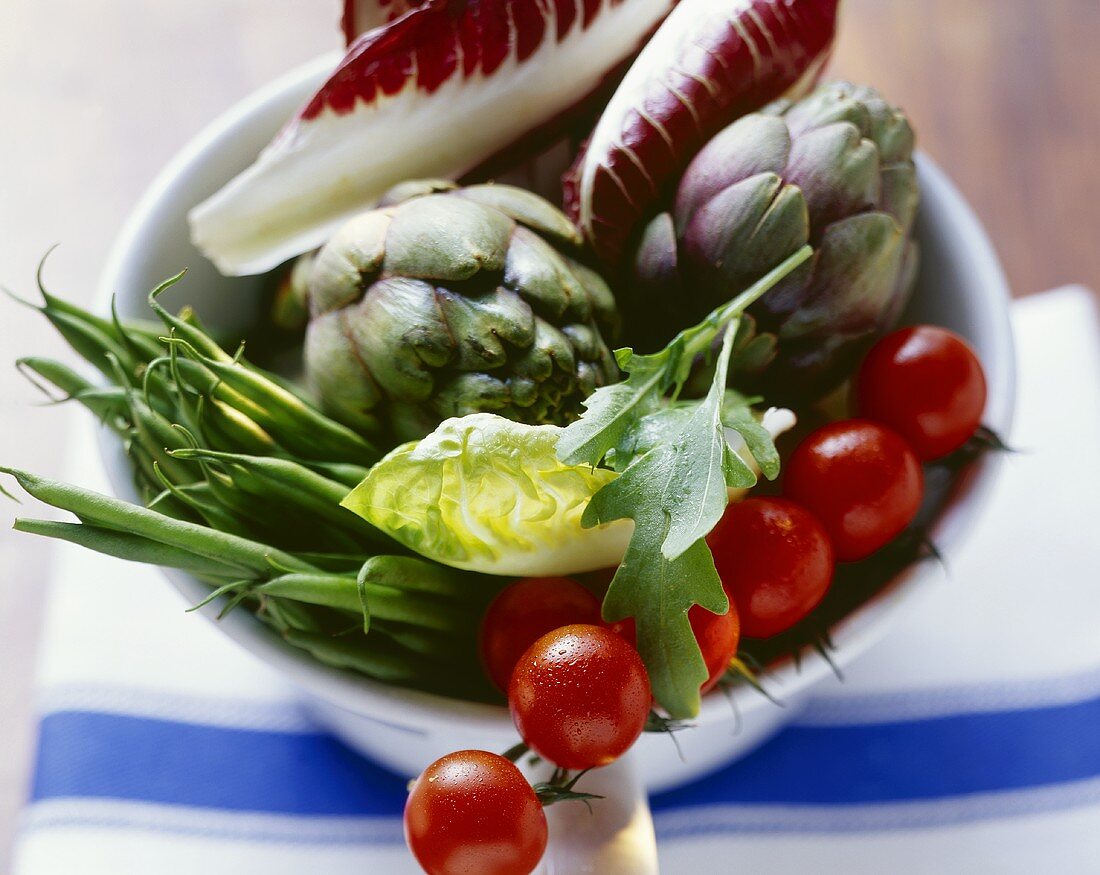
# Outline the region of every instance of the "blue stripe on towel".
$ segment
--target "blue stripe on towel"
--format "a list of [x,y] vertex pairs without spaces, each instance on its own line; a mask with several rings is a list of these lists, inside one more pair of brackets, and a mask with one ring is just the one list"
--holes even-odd
[[740,804],[829,805],[891,802],[999,792],[1086,779],[1100,775],[1100,698],[1044,709],[965,714],[915,721],[845,726],[791,726],[758,751],[738,763],[687,787],[661,794],[653,800],[655,809],[727,803]]
[[39,750],[32,791],[32,800],[68,797],[98,797],[240,811],[323,816],[391,815],[402,811],[406,794],[404,781],[360,757],[327,734],[246,730],[104,713],[71,711],[49,714],[41,720]]
[[[686,788],[661,794],[654,799],[655,810],[712,804],[839,805],[942,798],[1029,788],[1100,777],[1100,698],[1041,709],[968,714],[913,721],[843,726],[792,726],[750,757]],[[404,782],[357,756],[326,734],[245,730],[95,712],[62,711],[44,717],[32,798],[99,797],[228,810],[319,816],[379,816],[400,814],[405,796]]]

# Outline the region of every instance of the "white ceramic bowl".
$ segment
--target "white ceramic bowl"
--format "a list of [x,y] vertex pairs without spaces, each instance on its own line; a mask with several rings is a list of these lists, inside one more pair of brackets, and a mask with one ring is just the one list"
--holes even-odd
[[[206,321],[227,329],[242,326],[255,316],[260,280],[221,277],[190,243],[185,219],[187,212],[247,165],[332,67],[332,58],[322,58],[263,89],[212,123],[168,165],[135,209],[115,245],[101,284],[101,308],[114,293],[123,317],[147,316],[146,292],[164,278],[187,266],[190,274],[173,292],[168,304],[192,303]],[[466,747],[504,750],[516,740],[505,708],[457,701],[385,685],[326,667],[288,646],[246,612],[235,612],[219,623],[224,632],[296,683],[311,704],[318,718],[359,751],[398,772],[412,776],[436,756]],[[942,172],[923,155],[918,161],[924,198],[918,233],[923,253],[921,280],[907,319],[946,325],[969,339],[985,365],[990,390],[985,422],[1002,433],[1009,428],[1014,396],[1014,359],[1007,311],[1009,296],[996,256],[974,215]],[[635,755],[649,789],[658,790],[681,784],[741,756],[797,713],[799,704],[832,669],[817,657],[809,657],[798,670],[789,663],[767,673],[768,688],[788,706],[780,709],[749,688],[735,694],[741,726],[736,732],[734,711],[722,696],[707,697],[695,727],[681,737],[684,761],[665,737],[643,736]],[[927,576],[940,573],[935,563],[922,563],[911,568],[833,630],[836,662],[843,668],[885,635],[897,613],[922,589]],[[990,455],[968,471],[933,533],[938,546],[948,554],[961,542],[988,493],[1000,461]],[[103,440],[103,456],[116,492],[134,500],[130,471],[117,443],[109,436]],[[172,581],[192,603],[206,594],[205,586],[181,573],[168,572]]]

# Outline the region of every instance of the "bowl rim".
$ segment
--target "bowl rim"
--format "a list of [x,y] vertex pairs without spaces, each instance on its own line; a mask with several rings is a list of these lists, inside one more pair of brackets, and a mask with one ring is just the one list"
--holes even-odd
[[[506,706],[465,701],[386,684],[326,665],[290,646],[250,614],[238,611],[216,621],[217,605],[202,611],[238,644],[286,676],[304,691],[354,715],[422,732],[446,719],[489,732],[511,726]],[[244,97],[199,132],[165,165],[134,206],[112,246],[98,285],[97,306],[105,312],[115,291],[125,287],[123,277],[147,226],[163,219],[164,202],[171,199],[178,180],[192,168],[203,164],[239,131],[251,125],[274,104],[289,102],[290,95],[303,93],[331,70],[338,53],[328,53],[291,71]],[[1011,427],[1015,400],[1015,359],[1008,307],[1010,295],[1001,265],[979,219],[943,171],[925,154],[918,152],[916,159],[922,181],[922,200],[940,202],[955,224],[954,233],[966,241],[974,272],[985,280],[977,285],[978,305],[987,316],[985,328],[995,352],[985,363],[989,390],[985,422],[1004,435]],[[836,647],[832,660],[842,669],[883,638],[905,605],[930,588],[922,584],[943,570],[928,562],[912,565],[830,630]],[[986,505],[1003,460],[1000,454],[989,454],[970,467],[934,527],[938,548],[949,557],[958,548]],[[797,667],[790,659],[767,670],[768,691],[781,700],[791,699],[817,684],[835,669],[824,659],[813,653]],[[131,501],[137,498],[114,436],[99,430],[101,458],[115,493]],[[729,721],[732,713],[726,697],[706,696],[695,724]],[[171,569],[160,569],[184,597],[194,604],[209,590],[187,574]],[[731,692],[741,714],[775,705],[745,686]]]

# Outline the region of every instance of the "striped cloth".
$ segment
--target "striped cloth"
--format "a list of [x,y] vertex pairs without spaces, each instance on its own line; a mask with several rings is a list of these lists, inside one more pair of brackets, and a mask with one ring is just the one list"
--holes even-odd
[[[1016,446],[1025,451],[1011,459],[989,514],[965,550],[876,652],[851,669],[844,683],[830,682],[797,721],[750,757],[695,784],[652,799],[664,873],[682,873],[706,864],[724,871],[841,873],[1100,872],[1100,544],[1095,531],[1100,514],[1100,368],[1096,314],[1086,292],[1064,289],[1016,305],[1022,376]],[[416,872],[402,845],[403,782],[347,750],[311,722],[282,681],[203,620],[183,614],[179,596],[148,570],[61,547],[40,670],[41,734],[33,787],[15,860],[16,875],[163,873],[324,873],[328,875]],[[91,449],[82,447],[81,472],[97,470]]]

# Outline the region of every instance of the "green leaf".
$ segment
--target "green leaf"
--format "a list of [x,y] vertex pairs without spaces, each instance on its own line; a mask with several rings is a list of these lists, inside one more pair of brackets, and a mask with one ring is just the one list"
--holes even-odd
[[677,395],[690,376],[696,357],[707,352],[717,338],[757,300],[810,257],[813,251],[811,247],[804,246],[733,300],[716,309],[698,324],[682,331],[661,352],[639,356],[629,349],[616,350],[616,356],[620,369],[628,375],[622,382],[598,389],[585,402],[585,413],[562,433],[558,448],[559,457],[568,464],[599,465],[610,452],[623,445],[642,419],[657,410],[666,394]]
[[561,463],[556,452],[561,430],[554,426],[529,426],[487,413],[448,419],[422,441],[401,446],[380,461],[341,503],[410,549],[445,565],[494,575],[539,576],[576,573],[614,566],[622,556],[631,533],[628,524],[586,529],[580,521],[589,499],[617,476],[612,471]]
[[[748,489],[758,481],[752,460],[770,477],[777,475],[779,459],[769,433],[754,417],[748,400],[727,393],[726,386],[732,352],[752,334],[740,318],[749,306],[812,255],[811,247],[804,247],[750,288],[677,336],[663,351],[641,357],[626,349],[615,353],[626,380],[596,391],[587,401],[584,415],[564,431],[558,445],[559,456],[568,464],[609,465],[621,474],[594,495],[581,520],[589,527],[630,519],[636,524],[629,546],[604,600],[604,616],[609,622],[632,617],[636,623],[638,649],[646,665],[657,701],[675,718],[690,718],[699,712],[699,688],[708,675],[687,614],[695,603],[718,614],[728,610],[728,601],[704,538],[720,520],[730,498],[729,489]],[[719,336],[723,342],[705,399],[682,402],[677,399],[700,356],[708,356]],[[741,457],[726,441],[726,427],[741,435],[752,459]]]
[[584,403],[587,412],[561,434],[557,449],[558,454],[565,463],[575,465],[599,465],[606,455],[620,444],[638,421],[658,409],[664,389],[670,362],[668,350],[654,355],[638,356],[630,350],[618,350],[616,354],[621,369],[629,375],[624,381],[598,389]]
[[729,324],[707,398],[673,409],[677,413],[649,420],[671,428],[661,441],[656,433],[646,436],[655,445],[635,460],[619,478],[602,489],[590,503],[583,520],[589,526],[627,518],[635,520],[635,533],[605,600],[604,609],[608,621],[634,617],[638,633],[639,651],[647,667],[656,698],[674,718],[694,716],[699,706],[699,688],[708,674],[686,614],[695,603],[720,614],[728,610],[728,603],[704,539],[721,517],[728,501],[728,486],[744,485],[745,475],[755,483],[753,471],[729,449],[723,433],[722,411],[729,360],[737,325]]
[[[670,439],[654,452],[663,452],[669,455],[671,498],[675,504],[661,508],[669,515],[669,530],[661,549],[666,559],[674,559],[710,532],[720,519],[728,502],[728,486],[754,486],[756,478],[743,461],[730,451],[725,439],[721,415],[729,361],[736,325],[732,323],[727,329],[710,390],[706,398],[699,404],[678,434],[669,435]],[[750,482],[744,483],[746,471]]]
[[617,518],[633,514],[636,525],[635,535],[605,597],[603,609],[605,620],[612,622],[633,616],[636,625],[638,650],[647,668],[655,698],[673,719],[683,719],[696,716],[700,703],[700,687],[707,679],[708,673],[688,618],[688,612],[695,603],[715,613],[728,611],[728,601],[705,541],[699,540],[674,560],[667,559],[661,551],[661,544],[667,536],[667,519],[652,507],[645,511],[650,497],[629,488],[620,489],[620,480],[600,493],[593,502],[601,519]]
[[750,405],[758,399],[749,399],[732,390],[727,390],[722,412],[722,420],[725,427],[734,430],[740,435],[752,456],[760,466],[760,470],[768,480],[775,480],[780,471],[780,457],[771,434],[755,416]]

